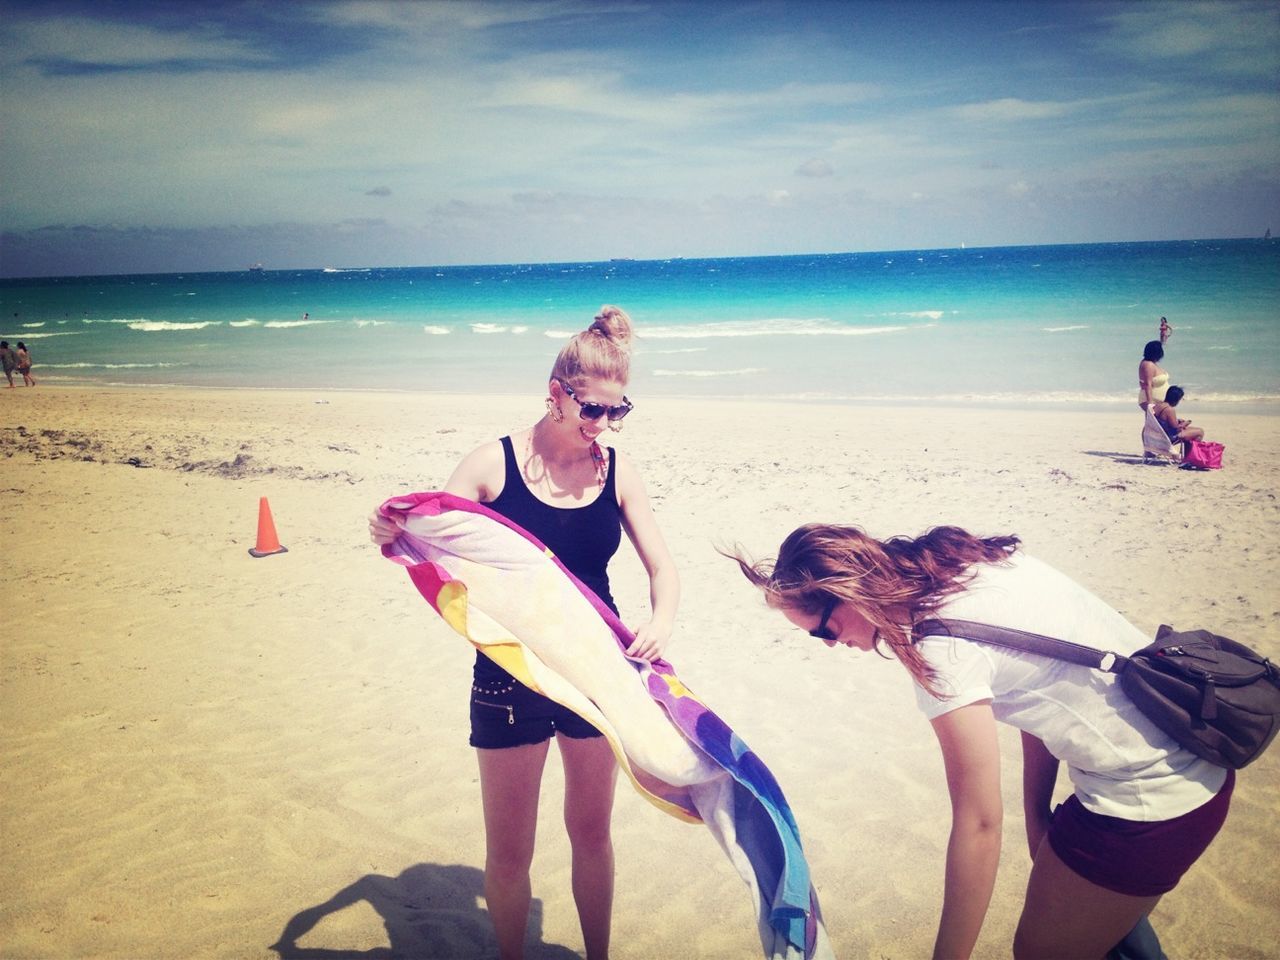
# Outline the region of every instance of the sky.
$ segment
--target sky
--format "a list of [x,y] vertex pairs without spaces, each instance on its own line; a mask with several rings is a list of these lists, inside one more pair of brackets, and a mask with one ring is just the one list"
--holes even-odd
[[0,0],[0,277],[214,270],[509,263],[752,255],[1255,236],[1280,225],[1280,4],[1215,2],[674,2],[534,0],[515,2],[140,2],[128,0]]

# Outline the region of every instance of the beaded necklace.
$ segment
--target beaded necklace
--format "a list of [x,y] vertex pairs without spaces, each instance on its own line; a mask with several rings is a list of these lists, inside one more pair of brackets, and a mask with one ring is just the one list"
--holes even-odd
[[605,455],[602,448],[597,441],[593,441],[590,448],[591,456],[596,469],[598,486],[603,490],[606,483],[608,468]]
[[[598,441],[593,441],[589,451],[592,462],[595,470],[598,487],[603,490],[607,480],[608,468],[607,459]],[[531,487],[539,482],[529,475],[529,467],[533,459],[533,450],[532,441],[535,428],[531,428],[526,437],[526,455],[522,470],[524,478]],[[543,457],[544,472],[546,461]]]

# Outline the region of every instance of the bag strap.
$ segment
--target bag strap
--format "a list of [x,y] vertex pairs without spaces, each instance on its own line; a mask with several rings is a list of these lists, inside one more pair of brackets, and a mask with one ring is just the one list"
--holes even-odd
[[915,632],[921,635],[952,636],[1029,652],[1055,659],[1069,662],[1118,675],[1129,663],[1128,657],[1112,652],[1102,651],[1073,642],[1020,630],[967,620],[943,619],[929,619],[915,625]]

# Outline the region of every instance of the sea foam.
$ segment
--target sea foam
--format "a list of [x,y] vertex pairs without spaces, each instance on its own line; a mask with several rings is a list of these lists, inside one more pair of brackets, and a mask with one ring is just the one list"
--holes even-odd
[[201,330],[211,326],[221,326],[221,321],[176,322],[166,321],[153,321],[142,320],[125,322],[129,329],[144,332],[175,331],[188,331]]
[[168,368],[186,366],[184,364],[160,362],[152,363],[100,363],[76,362],[74,363],[53,363],[41,364],[42,369],[52,368],[61,369],[135,369]]
[[15,334],[3,334],[4,339],[27,340],[45,339],[47,338],[67,336],[79,335],[80,331],[66,331],[62,332],[33,333]]
[[655,369],[652,375],[666,377],[682,377],[705,378],[741,376],[763,373],[767,372],[766,368],[751,367],[726,370],[677,370]]
[[522,334],[528,331],[528,326],[520,325],[512,325],[498,324],[486,322],[477,322],[470,325],[471,329],[474,333],[487,335],[491,334],[506,333]]
[[646,327],[642,333],[648,339],[692,339],[776,336],[863,336],[901,332],[909,328],[901,325],[862,327],[842,325],[825,318],[799,319],[773,318],[753,321],[719,321],[693,326],[662,326]]

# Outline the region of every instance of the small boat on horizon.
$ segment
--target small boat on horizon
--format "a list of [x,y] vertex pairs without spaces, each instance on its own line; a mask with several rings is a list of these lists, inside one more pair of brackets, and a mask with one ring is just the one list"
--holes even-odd
[[258,262],[248,267],[248,272],[264,272],[264,265],[260,262]]

